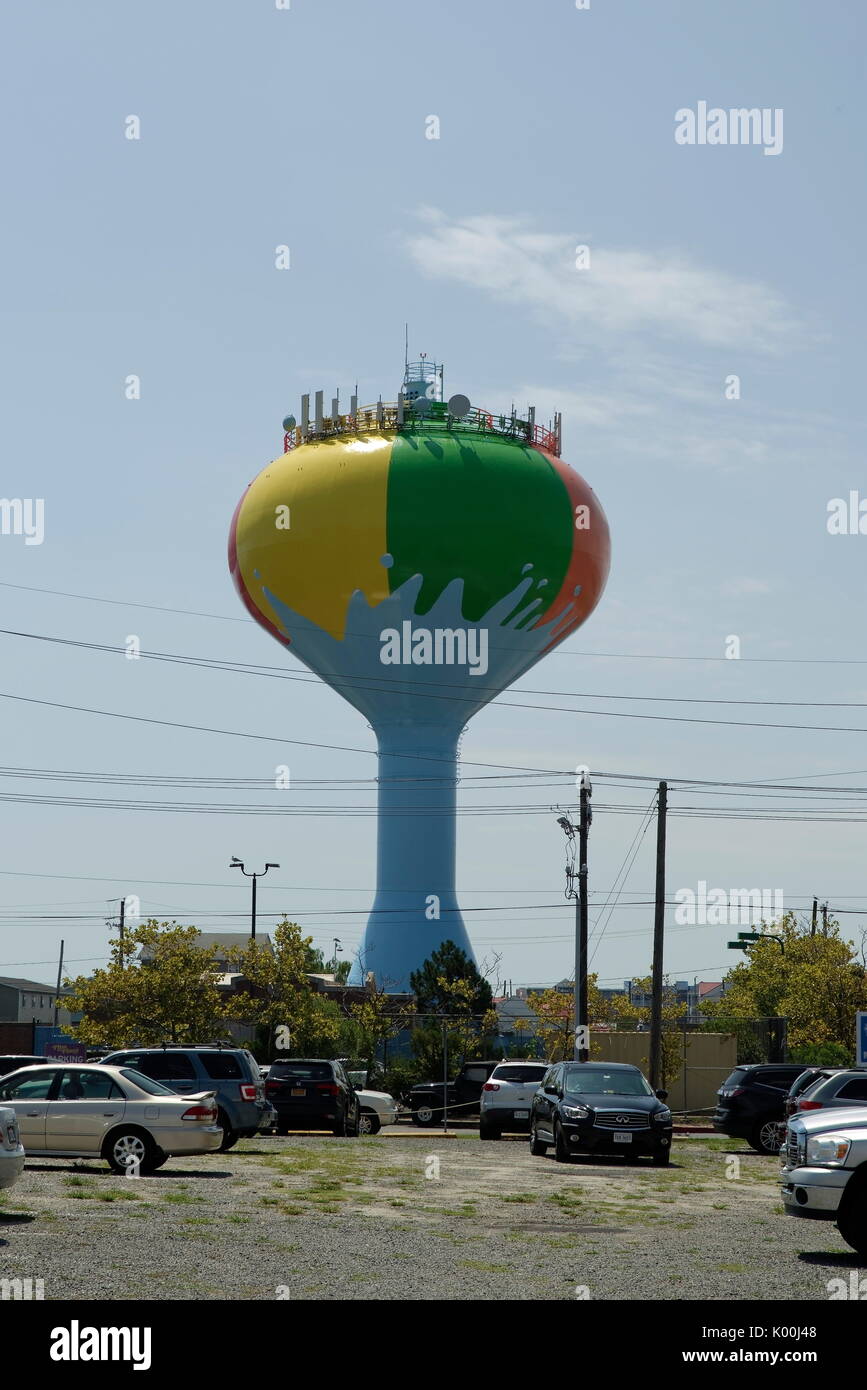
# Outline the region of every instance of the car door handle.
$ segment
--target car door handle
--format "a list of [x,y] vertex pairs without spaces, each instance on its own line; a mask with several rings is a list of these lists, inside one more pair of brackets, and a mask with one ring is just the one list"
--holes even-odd
[[42,1112],[36,1111],[32,1112],[25,1112],[27,1117],[40,1117],[41,1113]]

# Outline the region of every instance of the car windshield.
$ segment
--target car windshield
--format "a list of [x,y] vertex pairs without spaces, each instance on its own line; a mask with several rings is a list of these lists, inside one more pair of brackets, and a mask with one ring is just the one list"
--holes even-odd
[[570,1094],[592,1094],[642,1096],[650,1096],[654,1093],[640,1072],[634,1071],[607,1070],[601,1067],[587,1067],[577,1071],[566,1069],[564,1081],[565,1091]]
[[159,1082],[132,1068],[122,1067],[119,1074],[146,1093],[153,1095],[165,1095],[177,1098],[177,1093]]
[[523,1065],[510,1065],[498,1066],[492,1074],[491,1080],[539,1085],[547,1070],[547,1066],[527,1064]]

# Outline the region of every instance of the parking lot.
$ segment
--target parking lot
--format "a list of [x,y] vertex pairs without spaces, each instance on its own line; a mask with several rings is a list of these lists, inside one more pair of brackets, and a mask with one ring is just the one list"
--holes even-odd
[[314,1136],[258,1138],[204,1159],[173,1159],[153,1177],[132,1179],[112,1175],[104,1164],[29,1158],[24,1176],[0,1206],[3,1276],[44,1280],[44,1299],[497,1299],[641,1298],[646,1299],[825,1299],[829,1279],[849,1276],[858,1263],[832,1224],[796,1222],[782,1215],[777,1190],[778,1161],[722,1139],[677,1138],[669,1169],[582,1158],[567,1165],[531,1156],[523,1138],[482,1145],[471,1130],[448,1139],[434,1133],[394,1133],[356,1141]]

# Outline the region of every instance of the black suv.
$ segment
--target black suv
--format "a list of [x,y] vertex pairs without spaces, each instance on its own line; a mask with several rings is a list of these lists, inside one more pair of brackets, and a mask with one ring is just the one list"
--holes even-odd
[[628,1159],[649,1155],[655,1167],[669,1164],[673,1122],[671,1110],[663,1103],[667,1098],[667,1090],[654,1091],[638,1068],[631,1064],[595,1062],[562,1062],[550,1068],[533,1100],[530,1119],[531,1154],[544,1155],[553,1144],[557,1161],[566,1162],[577,1152],[620,1154]]
[[270,1065],[265,1086],[266,1099],[277,1112],[277,1133],[284,1136],[292,1129],[330,1129],[335,1136],[358,1136],[361,1106],[357,1095],[341,1063],[335,1060],[286,1058],[275,1061]]
[[786,1098],[793,1084],[807,1068],[802,1064],[765,1063],[740,1065],[734,1069],[718,1091],[718,1103],[713,1118],[713,1128],[731,1137],[745,1138],[758,1153],[777,1154],[783,1144],[780,1123],[784,1118]]
[[493,1071],[501,1064],[500,1060],[477,1061],[465,1062],[455,1079],[448,1082],[447,1088],[442,1080],[426,1081],[413,1086],[410,1091],[409,1101],[413,1124],[427,1127],[442,1123],[447,1101],[448,1119],[464,1119],[479,1112],[481,1094]]
[[111,1066],[129,1066],[180,1094],[192,1094],[203,1090],[216,1091],[218,1122],[224,1133],[220,1151],[229,1150],[241,1137],[253,1137],[264,1125],[270,1114],[270,1109],[264,1097],[264,1088],[258,1064],[247,1049],[212,1045],[168,1045],[164,1047],[144,1047],[111,1052],[101,1060]]

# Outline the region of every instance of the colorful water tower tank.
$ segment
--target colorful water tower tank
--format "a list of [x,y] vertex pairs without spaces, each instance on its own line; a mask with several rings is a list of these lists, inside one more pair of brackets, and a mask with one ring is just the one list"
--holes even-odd
[[265,467],[244,492],[231,523],[229,565],[241,600],[258,623],[369,720],[378,742],[378,825],[376,895],[349,981],[362,984],[372,971],[378,986],[393,993],[408,990],[410,975],[447,939],[474,957],[455,893],[458,744],[468,720],[580,626],[595,608],[606,582],[611,549],[604,511],[586,481],[560,457],[560,415],[546,427],[536,424],[535,412],[494,414],[459,394],[443,400],[443,367],[423,357],[407,366],[398,401],[359,407],[355,394],[345,411],[336,396],[327,410],[322,390],[301,399],[300,423],[291,415],[284,420],[284,452]]

